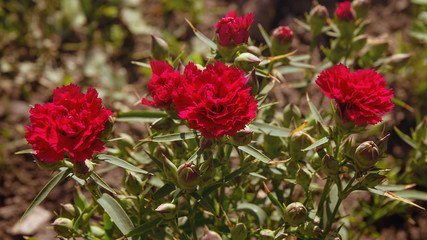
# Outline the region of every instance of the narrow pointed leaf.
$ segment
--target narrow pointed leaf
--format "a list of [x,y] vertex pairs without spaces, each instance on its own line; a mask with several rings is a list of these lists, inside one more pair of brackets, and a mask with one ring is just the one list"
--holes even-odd
[[324,137],[320,139],[316,141],[316,142],[304,149],[301,150],[303,151],[308,151],[324,144],[328,142],[329,142],[329,138],[328,137]]
[[161,223],[163,219],[161,217],[157,217],[144,223],[143,224],[136,227],[131,231],[126,234],[127,237],[133,237],[131,236],[141,235],[148,231],[149,231],[155,227],[160,223]]
[[214,207],[203,197],[198,194],[199,193],[194,192],[190,194],[193,197],[197,200],[198,200],[198,202],[205,210],[210,212],[216,216],[218,216],[218,213],[216,212]]
[[192,29],[197,38],[198,38],[203,42],[206,44],[212,49],[216,51],[217,49],[217,45],[211,40],[195,28],[188,19],[185,19],[189,25]]
[[68,168],[61,168],[59,173],[50,180],[42,189],[35,198],[28,208],[24,213],[21,218],[21,220],[26,216],[36,207],[44,200],[53,189],[69,175],[72,171],[72,169]]
[[36,150],[35,152],[33,149],[24,149],[26,150],[22,150],[14,153],[17,155],[22,154],[36,154]]
[[92,172],[92,174],[90,176],[98,185],[114,194],[116,194],[116,192],[98,175],[94,172]]
[[412,147],[412,148],[417,149],[417,145],[414,143],[410,137],[401,131],[395,126],[394,125],[394,129],[395,131],[402,140]]
[[326,125],[320,113],[317,109],[316,107],[311,101],[308,95],[308,93],[306,96],[309,107],[313,115],[314,119],[320,122],[324,125]]
[[153,200],[158,200],[166,196],[176,189],[175,185],[170,183],[168,183],[164,185],[153,194]]
[[274,126],[265,123],[257,122],[256,121],[249,124],[249,127],[254,130],[254,132],[262,133],[273,136],[284,137],[289,137],[292,131],[291,129]]
[[165,135],[154,137],[148,140],[148,141],[157,142],[167,142],[184,140],[193,139],[198,137],[200,133],[193,131],[189,132],[177,133]]
[[237,206],[237,210],[246,212],[256,217],[260,226],[262,227],[264,224],[265,220],[267,216],[264,210],[257,205],[249,203],[238,203]]
[[111,218],[116,226],[118,227],[121,232],[125,235],[135,228],[132,222],[129,217],[120,205],[114,198],[109,195],[104,193],[101,198],[100,197],[97,201],[104,209]]
[[114,156],[104,154],[100,154],[99,156],[98,154],[98,158],[104,161],[122,168],[132,171],[144,174],[148,174],[148,172],[144,170],[140,169],[126,161],[122,159],[118,158]]
[[271,48],[271,40],[268,34],[262,26],[261,24],[258,24],[258,27],[262,36],[264,39],[268,47]]
[[270,158],[265,155],[257,149],[254,147],[250,145],[245,145],[247,146],[240,146],[237,148],[245,152],[259,160],[265,163],[269,163],[271,160]]

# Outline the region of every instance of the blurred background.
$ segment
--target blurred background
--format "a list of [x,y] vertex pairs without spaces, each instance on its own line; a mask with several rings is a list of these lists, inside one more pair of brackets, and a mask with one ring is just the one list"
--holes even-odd
[[[146,85],[151,75],[150,71],[131,63],[133,61],[150,62],[151,33],[168,41],[171,56],[175,57],[181,54],[182,59],[202,63],[209,52],[209,48],[196,38],[186,22],[185,17],[200,31],[210,38],[214,36],[214,24],[233,9],[240,16],[249,12],[255,13],[255,20],[250,30],[251,38],[258,43],[263,42],[257,26],[258,22],[269,32],[277,26],[288,25],[296,35],[291,47],[301,53],[308,53],[311,39],[309,32],[295,22],[295,18],[302,20],[313,5],[312,0],[218,0],[214,1],[202,0],[65,0],[58,1],[40,0],[24,0],[18,1],[0,0],[0,184],[0,239],[23,239],[24,234],[39,239],[54,239],[55,233],[48,226],[54,217],[53,211],[59,212],[60,203],[72,202],[74,187],[73,181],[65,182],[52,192],[40,207],[38,217],[31,226],[19,224],[19,219],[32,200],[52,176],[50,172],[40,169],[29,155],[15,155],[14,152],[29,148],[24,138],[25,126],[29,124],[29,111],[32,105],[49,101],[55,88],[71,82],[78,84],[83,88],[96,87],[106,107],[115,111],[142,110],[143,106],[137,104],[141,96],[147,94]],[[388,41],[388,53],[408,53],[412,56],[407,62],[383,72],[388,84],[394,88],[396,98],[406,103],[407,107],[397,107],[386,117],[389,125],[398,127],[402,132],[409,134],[427,113],[427,49],[425,45],[427,38],[427,0],[371,0],[372,6],[367,18],[371,22],[367,32],[371,37],[383,37]],[[423,239],[416,236],[427,236],[427,214],[409,210],[405,213],[391,213],[389,218],[376,223],[376,230],[385,239]],[[412,148],[402,140],[393,132],[389,148],[392,164],[398,165],[401,172],[405,171],[412,156]],[[279,108],[291,102],[292,89],[276,88],[271,97],[280,101]],[[136,140],[143,136],[139,126],[121,126],[122,130],[131,133]],[[320,4],[325,5],[332,17],[338,0],[318,0]],[[121,176],[112,175],[108,179],[114,186],[120,186]],[[319,63],[323,54],[316,52],[316,58]],[[426,166],[418,174],[427,176]],[[420,186],[420,190],[426,190],[427,182]],[[289,81],[299,76],[288,76]]]

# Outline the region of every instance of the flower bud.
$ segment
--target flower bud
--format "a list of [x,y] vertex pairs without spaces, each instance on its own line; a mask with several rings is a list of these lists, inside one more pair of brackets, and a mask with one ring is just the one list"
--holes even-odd
[[72,236],[73,224],[72,220],[65,218],[60,217],[62,218],[57,218],[52,224],[54,230],[58,235],[66,238],[70,238]]
[[90,232],[96,237],[100,239],[105,235],[105,231],[104,228],[101,227],[96,225],[91,225],[90,228]]
[[317,36],[322,32],[322,28],[327,24],[327,20],[329,16],[328,10],[324,6],[320,5],[316,5],[310,12],[308,18],[308,22],[310,25],[310,27],[312,35],[313,47],[315,46],[315,41]]
[[299,166],[296,160],[295,159],[291,159],[287,164],[286,166],[287,172],[289,176],[289,177],[294,178],[296,178],[297,171],[298,171],[300,167]]
[[91,174],[93,171],[93,166],[91,162],[92,161],[86,160],[82,162],[75,162],[73,165],[73,167],[74,175],[79,178],[84,180],[88,178]]
[[178,174],[176,173],[178,172],[177,168],[173,162],[172,162],[163,155],[162,157],[163,167],[163,172],[166,179],[167,180],[175,184],[177,183]]
[[162,217],[168,220],[172,219],[176,216],[177,210],[176,205],[171,203],[164,203],[160,205],[154,210],[157,212],[162,215]]
[[76,211],[75,206],[70,203],[66,203],[68,204],[60,204],[61,206],[60,212],[60,216],[64,218],[73,219],[76,213]]
[[209,230],[209,228],[205,225],[204,233],[203,234],[201,238],[199,239],[202,240],[222,240],[221,236],[217,233],[213,231]]
[[274,158],[280,155],[281,154],[282,144],[282,143],[279,137],[268,135],[264,135],[263,149],[265,154],[269,157],[272,158]]
[[337,176],[337,175],[339,171],[339,165],[336,159],[328,154],[326,154],[323,158],[321,164],[321,168],[324,174],[330,177]]
[[231,143],[237,146],[243,146],[247,145],[252,141],[253,137],[254,134],[252,129],[250,127],[246,126],[244,129],[239,131],[231,137]]
[[153,153],[154,157],[158,158],[156,159],[161,159],[163,155],[164,156],[168,158],[171,159],[172,159],[173,154],[171,150],[167,147],[163,145],[159,144],[154,150]]
[[156,60],[163,60],[167,58],[168,56],[169,47],[167,43],[162,39],[153,35],[151,35],[152,39],[152,43],[151,48],[152,57]]
[[215,169],[213,166],[213,159],[211,156],[210,158],[202,163],[200,168],[201,176],[201,185],[205,186],[212,182],[215,176]]
[[291,45],[293,37],[293,33],[290,29],[290,28],[283,26],[277,27],[279,28],[274,29],[271,38],[271,47],[270,51],[272,56],[276,56],[284,54],[286,54]]
[[365,186],[371,188],[381,184],[386,178],[386,176],[376,173],[370,173],[362,180],[361,184]]
[[259,48],[259,47],[251,45],[250,46],[246,46],[246,50],[251,53],[257,56],[261,56],[262,54],[260,49]]
[[253,68],[258,66],[261,61],[258,57],[250,53],[246,52],[239,55],[239,56],[235,58],[234,63],[237,68],[242,69],[246,72],[248,72],[252,70]]
[[369,10],[371,2],[371,0],[354,0],[352,5],[356,13],[357,17],[361,18],[365,18]]
[[195,165],[189,164],[185,164],[184,162],[178,169],[178,173],[177,171],[178,177],[178,184],[182,190],[189,192],[193,192],[197,187],[199,183],[200,178],[200,174],[199,171]]
[[254,69],[246,76],[247,78],[247,82],[246,86],[247,88],[251,88],[250,93],[251,96],[256,96],[258,94],[259,88],[259,83],[257,78],[255,69]]
[[124,179],[124,184],[123,184],[127,192],[133,195],[138,195],[142,192],[143,188],[143,184],[144,185],[141,178],[136,174],[135,173],[126,171],[126,173]]
[[171,141],[171,146],[172,152],[173,152],[175,157],[179,159],[186,158],[187,154],[187,150],[188,146],[186,142],[184,141],[173,141],[172,143]]
[[285,107],[283,111],[283,126],[287,128],[288,128],[291,126],[292,120],[293,118],[296,125],[300,125],[301,119],[301,112],[299,108],[295,105],[291,103],[286,106]]
[[176,128],[176,124],[175,123],[171,118],[167,117],[168,118],[162,118],[154,122],[150,127],[152,129],[158,131],[156,132],[164,133],[168,133],[172,131]]
[[338,21],[343,22],[347,22],[354,21],[356,18],[356,13],[352,7],[351,2],[347,1],[346,1],[338,4],[338,7],[336,11],[336,14]]
[[269,229],[264,229],[260,231],[260,240],[274,240],[274,236],[275,236],[273,231]]
[[247,230],[246,225],[242,223],[239,223],[235,225],[231,231],[231,240],[245,240],[247,236]]
[[297,184],[301,185],[302,186],[304,190],[308,190],[309,185],[311,181],[311,177],[309,171],[308,173],[306,169],[300,168],[297,173],[296,176],[296,180]]
[[297,160],[301,160],[306,155],[306,151],[301,151],[306,148],[315,142],[308,134],[302,131],[299,131],[294,133],[291,137],[289,145],[289,153],[291,157]]
[[354,155],[356,168],[360,171],[366,171],[374,166],[375,164],[379,159],[379,151],[377,146],[374,142],[370,141],[366,141],[361,144],[357,147]]
[[284,218],[291,226],[297,226],[304,222],[305,222],[306,219],[308,214],[307,210],[303,204],[299,202],[293,202],[287,206],[285,211]]
[[314,238],[318,236],[325,231],[318,226],[318,225],[312,222],[308,222],[304,224],[303,228],[301,228],[299,229],[301,233],[306,235],[311,238]]
[[340,235],[338,233],[334,232],[329,232],[325,238],[325,240],[340,240],[342,239]]

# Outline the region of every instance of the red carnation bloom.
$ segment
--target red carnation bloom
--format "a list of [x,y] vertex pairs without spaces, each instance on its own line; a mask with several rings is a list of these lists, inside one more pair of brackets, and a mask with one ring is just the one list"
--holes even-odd
[[182,78],[181,74],[177,71],[174,71],[171,65],[162,61],[154,61],[150,63],[152,69],[153,77],[149,82],[147,87],[150,94],[154,101],[149,101],[143,97],[141,104],[146,105],[154,106],[158,108],[169,108],[172,102],[172,92],[176,90],[177,85],[181,82]]
[[336,15],[340,21],[344,21],[349,22],[356,19],[356,14],[352,6],[350,1],[346,1],[338,4],[338,7],[336,11]]
[[37,104],[30,111],[31,115],[30,118],[31,126],[26,126],[26,139],[36,152],[37,157],[42,161],[46,161],[50,163],[64,159],[67,152],[73,162],[81,162],[87,159],[91,159],[94,152],[102,152],[104,149],[104,143],[101,138],[107,120],[112,115],[111,111],[102,107],[102,100],[97,98],[98,94],[96,90],[92,88],[88,89],[86,94],[80,93],[80,87],[74,84],[54,89],[53,103],[47,103],[43,105]]
[[200,131],[205,138],[220,138],[225,135],[233,135],[238,131],[244,128],[251,120],[255,118],[257,109],[257,103],[254,97],[249,94],[250,88],[246,88],[246,83],[247,79],[244,76],[244,72],[234,67],[228,67],[223,63],[218,61],[214,64],[209,64],[203,72],[199,70],[191,63],[186,66],[184,74],[184,79],[174,96],[173,101],[180,117],[189,121],[189,126]]
[[272,37],[277,39],[282,43],[288,43],[292,41],[293,37],[293,33],[289,27],[281,26],[277,28],[273,31]]
[[242,17],[237,17],[234,11],[231,11],[215,25],[216,31],[218,37],[219,43],[223,46],[227,46],[231,43],[234,43],[236,45],[243,43],[247,43],[249,36],[248,30],[254,19],[254,14],[250,13]]
[[317,79],[316,83],[328,98],[335,99],[339,109],[343,122],[353,121],[357,125],[361,126],[368,123],[373,125],[383,120],[378,114],[383,114],[388,112],[392,109],[394,105],[391,101],[391,97],[393,97],[393,89],[385,90],[386,84],[385,79],[378,73],[371,69],[365,70],[361,70],[351,73],[349,68],[340,64],[322,72]]

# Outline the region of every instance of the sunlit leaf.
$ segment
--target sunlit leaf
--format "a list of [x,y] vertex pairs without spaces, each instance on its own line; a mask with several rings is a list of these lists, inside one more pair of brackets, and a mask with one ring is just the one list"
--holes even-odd
[[115,194],[116,192],[97,174],[94,172],[92,172],[92,174],[90,176],[98,185],[109,191],[110,191],[110,192]]
[[138,235],[142,235],[146,232],[151,230],[151,229],[155,227],[162,222],[163,218],[161,217],[156,217],[158,218],[154,218],[136,227],[131,231],[126,234],[127,237],[137,236]]
[[301,150],[303,151],[308,151],[324,144],[328,142],[329,140],[329,138],[328,137],[324,137],[320,139],[316,141],[316,142],[304,149]]
[[158,200],[166,196],[176,189],[175,185],[170,183],[168,183],[164,185],[153,194],[153,200]]
[[203,42],[206,44],[212,49],[216,51],[217,49],[217,45],[211,40],[195,28],[188,19],[185,19],[189,25],[192,29],[197,38],[198,38]]
[[259,225],[259,226],[263,226],[266,218],[267,216],[264,210],[257,205],[250,203],[238,203],[236,209],[239,211],[243,211],[248,213],[252,215],[257,218]]
[[136,172],[144,174],[148,174],[148,172],[144,170],[140,169],[126,161],[117,157],[109,155],[103,154],[99,154],[98,157],[99,159],[109,163],[125,169]]
[[326,125],[320,113],[317,109],[316,107],[311,101],[308,95],[308,93],[306,96],[309,107],[313,115],[314,119],[320,122],[324,125]]
[[272,160],[269,158],[260,151],[254,147],[250,145],[245,145],[247,146],[240,146],[237,148],[245,152],[259,160],[265,163],[268,163]]
[[251,123],[250,122],[249,126],[254,132],[267,134],[268,135],[282,137],[289,137],[292,131],[291,129],[285,128],[280,127],[271,125],[264,123],[255,121]]
[[412,147],[412,148],[417,149],[417,145],[414,143],[410,137],[401,131],[395,126],[394,125],[394,129],[395,131],[402,140]]
[[129,217],[118,202],[112,197],[109,195],[104,193],[101,198],[97,199],[97,201],[108,214],[110,216],[114,223],[124,235],[125,235],[135,228],[132,222]]

